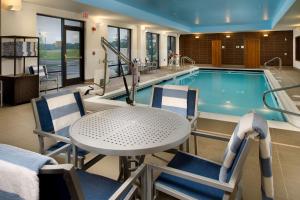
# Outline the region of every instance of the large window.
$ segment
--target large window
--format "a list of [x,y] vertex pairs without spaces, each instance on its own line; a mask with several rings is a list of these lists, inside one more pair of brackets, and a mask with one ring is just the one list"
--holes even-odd
[[146,35],[146,55],[148,59],[152,62],[156,62],[158,67],[159,67],[159,34],[158,34],[147,32]]
[[[132,30],[123,28],[110,26],[108,28],[108,41],[120,52],[126,56],[131,60],[131,31]],[[129,66],[122,61],[118,59],[118,58],[113,52],[109,50],[108,53],[108,61],[110,72],[110,77],[118,77],[122,75],[121,71],[122,69],[125,75],[126,75],[130,73]]]
[[[37,33],[40,39],[40,59],[39,64],[47,67],[48,72],[50,76],[59,76],[59,87],[64,86],[81,83],[83,81],[84,65],[84,58],[83,29],[84,23],[81,21],[65,19],[58,17],[54,17],[42,15],[38,14],[37,17]],[[50,86],[51,87],[55,88],[55,84]]]
[[167,41],[167,45],[168,57],[168,61],[172,55],[176,53],[176,37],[172,36],[168,36]]
[[46,65],[49,73],[54,74],[52,75],[58,74],[59,76],[59,86],[62,86],[62,56],[61,58],[62,52],[62,32],[61,19],[59,18],[55,18],[38,15],[37,18],[37,29],[38,35],[40,39],[40,48],[39,46],[40,54],[40,59],[39,64],[42,65]]

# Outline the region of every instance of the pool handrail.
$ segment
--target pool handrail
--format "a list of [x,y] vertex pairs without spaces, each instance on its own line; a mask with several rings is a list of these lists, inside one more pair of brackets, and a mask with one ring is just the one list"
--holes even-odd
[[266,107],[271,110],[287,114],[292,115],[299,116],[300,118],[300,112],[298,112],[298,113],[282,109],[273,107],[268,104],[266,98],[268,94],[274,93],[276,92],[290,90],[288,89],[300,88],[300,84],[296,84],[298,85],[294,85],[286,87],[278,88],[270,90],[264,92],[263,97],[263,102]]

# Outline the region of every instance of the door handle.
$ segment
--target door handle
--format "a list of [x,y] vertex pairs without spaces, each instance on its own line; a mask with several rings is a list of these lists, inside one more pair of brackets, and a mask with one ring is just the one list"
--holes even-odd
[[65,56],[64,54],[65,60],[70,59],[82,59],[82,56],[78,57],[68,57],[66,53]]

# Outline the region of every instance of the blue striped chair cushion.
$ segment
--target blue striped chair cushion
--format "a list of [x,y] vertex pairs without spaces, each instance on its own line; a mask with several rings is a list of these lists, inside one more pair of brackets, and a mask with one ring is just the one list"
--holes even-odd
[[[121,185],[122,184],[116,181],[102,176],[89,173],[86,172],[78,169],[77,174],[79,178],[82,191],[86,200],[108,200],[118,189]],[[125,195],[126,197],[126,191],[125,194],[119,199],[124,199]]]
[[[51,116],[50,113],[46,100],[43,98],[36,100],[36,105],[39,117],[41,127],[42,131],[49,132],[54,132],[54,129]],[[75,92],[74,95],[75,98],[79,108],[81,116],[85,115],[85,113],[83,105],[80,94],[79,92]]]
[[[207,186],[197,183],[181,178],[175,176],[162,173],[156,181],[158,183],[168,187],[172,189],[196,199],[210,200],[213,199],[223,199],[224,191]],[[199,175],[213,179],[218,181],[220,168],[221,166],[214,163],[209,162],[184,153],[182,152],[178,152],[168,165],[170,167],[184,171]]]
[[[196,112],[195,108],[197,108],[196,101],[197,97],[197,93],[196,90],[188,90],[187,97],[187,116],[195,116]],[[152,104],[151,106],[157,108],[162,108],[162,98],[163,88],[159,87],[154,87],[153,93]]]

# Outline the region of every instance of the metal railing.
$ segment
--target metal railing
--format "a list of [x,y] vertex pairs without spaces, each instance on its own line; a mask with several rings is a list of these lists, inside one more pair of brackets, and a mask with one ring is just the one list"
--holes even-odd
[[266,100],[267,95],[275,92],[283,91],[296,88],[300,88],[300,84],[295,85],[286,87],[284,87],[275,89],[266,91],[265,93],[264,91],[263,98],[263,102],[266,107],[271,110],[287,114],[298,116],[300,116],[300,111],[299,113],[293,112],[286,110],[285,110],[278,108],[273,107],[269,105],[268,104]]
[[121,61],[125,62],[131,70],[132,74],[132,82],[131,93],[129,90],[125,74],[124,73],[123,67],[121,65],[120,71],[123,78],[123,80],[127,96],[126,101],[128,104],[133,105],[135,100],[135,95],[138,78],[138,72],[137,68],[134,63],[132,63],[130,59],[128,59],[125,55],[120,52],[111,44],[103,37],[101,37],[101,45],[104,50],[105,54],[105,56],[103,62],[105,66],[104,75],[104,84],[101,84],[103,88],[104,93],[105,93],[107,72],[108,66],[108,61],[107,57],[108,57],[107,49],[110,49]]
[[269,60],[264,63],[264,67],[267,68],[267,65],[272,62],[276,60],[280,61],[279,62],[279,70],[281,70],[282,66],[282,59],[279,57],[275,57]]
[[185,65],[185,61],[187,61],[191,63],[193,64],[191,65],[195,65],[195,61],[189,57],[187,56],[182,56],[180,59],[180,65],[183,66]]

